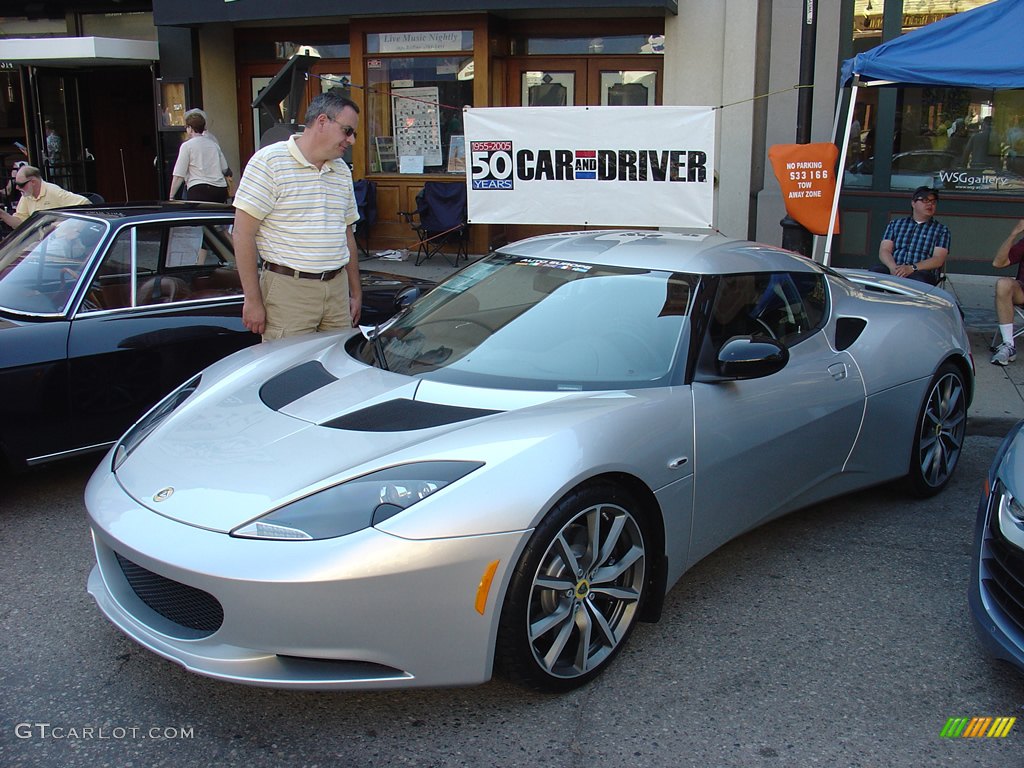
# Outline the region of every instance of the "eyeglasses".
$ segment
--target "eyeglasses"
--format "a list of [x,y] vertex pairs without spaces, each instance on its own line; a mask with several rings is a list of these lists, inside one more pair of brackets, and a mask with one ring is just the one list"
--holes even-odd
[[18,189],[22,189],[30,183],[31,183],[31,179],[29,179],[22,182],[19,182],[15,181],[14,184]]
[[927,204],[937,204],[937,198],[933,197],[916,197],[913,202],[923,202]]
[[356,129],[350,126],[344,124],[338,121],[334,117],[329,117],[328,120],[337,124],[338,124],[346,138],[356,137],[357,133]]

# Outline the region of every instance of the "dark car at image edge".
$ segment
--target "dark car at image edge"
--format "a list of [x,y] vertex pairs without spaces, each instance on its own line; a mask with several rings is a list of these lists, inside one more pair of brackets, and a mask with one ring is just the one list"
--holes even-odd
[[988,653],[998,659],[1008,662],[1024,673],[1024,420],[1014,426],[1002,443],[992,463],[978,508],[969,595],[971,614],[977,635]]
[[[212,204],[162,202],[79,207],[39,212],[0,243],[0,399],[0,468],[15,470],[107,447],[156,402],[199,370],[234,352],[260,341],[241,324],[242,295],[231,242],[232,207]],[[362,272],[363,308],[360,324],[379,324],[434,286],[433,282],[375,272]]]

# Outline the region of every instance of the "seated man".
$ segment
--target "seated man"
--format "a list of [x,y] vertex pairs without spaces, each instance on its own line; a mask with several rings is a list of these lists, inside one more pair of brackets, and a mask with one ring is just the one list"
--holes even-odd
[[13,216],[0,210],[0,219],[14,230],[36,211],[68,206],[89,205],[90,201],[83,196],[67,191],[55,184],[44,181],[37,167],[25,165],[17,170],[15,178],[15,186],[22,192]]
[[1001,340],[991,360],[992,364],[1005,366],[1014,361],[1016,356],[1013,334],[1014,305],[1024,305],[1024,241],[1013,242],[1024,232],[1024,220],[1020,220],[1013,228],[1011,232],[999,248],[993,261],[993,267],[1000,269],[1013,264],[1017,265],[1016,278],[1000,277],[996,283],[995,298],[995,307]]
[[917,187],[912,196],[912,216],[891,220],[886,228],[879,250],[880,265],[873,267],[871,271],[918,280],[933,285],[937,284],[950,247],[950,234],[948,229],[934,218],[938,196],[937,191],[927,186]]

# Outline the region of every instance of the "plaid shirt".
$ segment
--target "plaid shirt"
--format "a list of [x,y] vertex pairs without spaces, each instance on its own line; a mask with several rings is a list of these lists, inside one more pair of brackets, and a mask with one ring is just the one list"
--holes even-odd
[[882,239],[894,241],[893,255],[896,265],[916,263],[931,257],[935,248],[940,247],[949,250],[951,239],[948,228],[934,219],[918,224],[911,216],[889,221]]

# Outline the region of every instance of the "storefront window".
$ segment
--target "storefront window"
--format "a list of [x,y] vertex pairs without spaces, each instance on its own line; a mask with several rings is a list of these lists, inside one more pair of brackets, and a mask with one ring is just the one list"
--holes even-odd
[[29,160],[27,148],[23,150],[27,143],[23,120],[21,93],[21,86],[17,69],[0,70],[0,172],[3,178],[8,178],[9,170],[15,162]]
[[558,38],[532,37],[516,39],[513,44],[515,54],[526,55],[592,55],[596,54],[615,55],[664,54],[665,39],[663,34]]
[[368,58],[366,62],[366,112],[364,119],[369,144],[367,148],[371,172],[397,173],[449,173],[464,172],[463,108],[473,104],[473,60],[471,55],[458,54],[441,56],[407,56]]
[[316,43],[254,39],[243,37],[236,42],[236,52],[240,60],[248,62],[267,61],[285,62],[298,53],[312,55],[327,59],[347,59],[350,55],[350,45],[346,43]]
[[84,13],[81,17],[82,36],[110,37],[126,39],[149,40],[157,40],[156,28],[153,24],[153,14],[149,12],[122,12],[118,13]]
[[[1024,92],[945,87],[896,88],[895,121],[891,128],[893,143],[889,189],[910,190],[923,185],[958,191],[1008,192],[1018,194],[1024,187]],[[872,188],[876,169],[875,136],[888,128],[877,124],[880,88],[867,87],[859,90],[845,164],[844,186],[856,188]],[[993,0],[902,0],[887,0],[890,11],[899,15],[902,6],[902,31],[907,32],[959,12],[987,4]],[[881,43],[886,0],[854,0],[853,53],[864,52]]]

